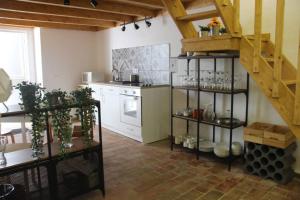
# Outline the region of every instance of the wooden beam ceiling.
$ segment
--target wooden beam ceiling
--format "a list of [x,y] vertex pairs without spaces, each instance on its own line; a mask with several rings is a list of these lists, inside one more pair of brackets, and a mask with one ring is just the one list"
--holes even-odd
[[87,31],[96,31],[103,30],[103,28],[101,28],[93,26],[75,25],[73,24],[63,24],[59,23],[45,22],[29,21],[10,19],[4,19],[0,18],[0,25],[16,26],[29,27],[43,27],[47,28],[66,29],[80,30]]
[[[91,30],[89,31],[101,30],[104,28],[109,28],[114,27],[124,22],[129,22],[146,17],[154,17],[166,9],[161,1],[162,0],[98,0],[98,4],[95,9],[90,5],[89,0],[70,0],[70,5],[64,5],[63,0],[0,0],[0,16],[1,24],[23,26],[34,26],[54,28],[61,28],[81,30]],[[182,0],[185,7],[188,8],[194,8],[207,6],[212,4],[213,0]]]
[[13,19],[18,20],[18,19],[26,21],[46,22],[53,23],[69,24],[78,25],[83,25],[101,27],[110,28],[116,26],[116,23],[114,22],[101,20],[93,19],[80,18],[76,18],[61,16],[47,15],[31,13],[18,12],[14,11],[10,11],[2,10],[0,8],[0,18],[3,19]]
[[90,4],[90,0],[70,0],[70,5],[64,5],[64,4],[63,0],[19,0],[21,1],[30,2],[41,3],[51,5],[57,5],[65,7],[81,8],[84,9],[101,11],[119,14],[123,14],[126,15],[143,17],[147,16],[151,17],[155,17],[157,13],[154,9],[145,8],[145,7],[126,4],[127,3],[108,1],[102,1],[104,0],[98,1],[97,7],[93,8]]
[[74,8],[58,6],[50,5],[45,5],[29,2],[20,1],[12,0],[0,0],[0,8],[4,10],[27,12],[41,14],[55,15],[62,16],[67,16],[83,18],[87,18],[104,20],[111,21],[120,21],[118,22],[127,21],[132,21],[134,18],[131,16],[105,12],[101,11],[90,10]]

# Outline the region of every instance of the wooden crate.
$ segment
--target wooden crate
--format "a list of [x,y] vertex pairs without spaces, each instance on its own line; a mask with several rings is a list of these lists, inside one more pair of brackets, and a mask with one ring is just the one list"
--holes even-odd
[[288,127],[284,126],[275,125],[271,127],[266,129],[264,132],[264,136],[263,143],[270,146],[281,148],[285,148],[295,141],[295,137],[292,133]]
[[247,127],[244,128],[244,135],[250,135],[260,137],[262,138],[264,135],[264,131],[267,129],[272,127],[274,125],[270,124],[258,122],[256,122],[252,124]]
[[244,140],[248,142],[251,142],[259,144],[263,144],[263,137],[254,135],[246,134],[244,134]]

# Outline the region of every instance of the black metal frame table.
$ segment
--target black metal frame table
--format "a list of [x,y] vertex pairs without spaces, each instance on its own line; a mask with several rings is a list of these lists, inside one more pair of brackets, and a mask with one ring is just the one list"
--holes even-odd
[[[172,151],[174,147],[174,134],[173,136],[174,128],[174,118],[186,120],[186,131],[189,135],[189,122],[197,122],[197,149],[192,151],[196,153],[197,159],[199,159],[199,156],[205,154],[199,150],[200,124],[213,125],[213,142],[215,142],[215,128],[218,127],[222,128],[229,129],[230,133],[229,140],[229,155],[227,160],[228,164],[228,169],[230,172],[232,162],[234,158],[232,151],[232,140],[233,130],[242,126],[247,126],[248,118],[249,87],[249,75],[247,72],[246,89],[234,89],[234,70],[235,66],[234,62],[236,58],[240,58],[238,54],[211,55],[207,54],[208,55],[190,56],[183,56],[172,58],[170,59],[182,59],[187,61],[187,75],[189,75],[190,67],[190,60],[196,60],[197,74],[198,82],[196,87],[186,86],[173,86],[173,78],[174,72],[170,72],[171,107],[171,130],[170,147]],[[174,98],[174,90],[186,90],[186,107],[190,107],[190,91],[193,91],[197,93],[197,110],[200,110],[200,92],[213,93],[213,111],[216,112],[216,95],[218,94],[231,95],[231,101],[230,105],[231,107],[230,118],[231,122],[230,125],[226,124],[220,124],[212,121],[208,121],[202,120],[199,116],[196,120],[195,118],[181,116],[174,114],[173,110]],[[217,59],[231,59],[231,89],[229,90],[205,89],[200,87],[200,59],[213,59],[214,63],[214,71],[216,73]],[[240,123],[234,124],[233,119],[234,96],[238,94],[245,94],[246,98],[245,121],[241,121]],[[180,146],[179,144],[175,146]],[[224,160],[223,158],[219,160]]]
[[[103,154],[101,122],[100,101],[93,101],[93,102],[82,104],[75,104],[69,105],[69,108],[81,108],[92,104],[96,106],[98,111],[98,125],[99,142],[93,141],[90,146],[83,147],[81,139],[74,140],[75,144],[69,151],[65,157],[61,156],[58,151],[58,143],[53,143],[47,142],[47,145],[44,145],[45,153],[36,158],[32,157],[32,149],[25,149],[7,153],[5,155],[7,159],[7,165],[0,168],[0,176],[10,175],[19,172],[23,171],[28,169],[37,168],[38,173],[38,177],[39,191],[41,196],[42,185],[41,187],[40,167],[43,166],[47,168],[48,180],[51,199],[58,199],[57,192],[57,177],[56,166],[59,161],[66,159],[73,158],[77,156],[81,156],[87,153],[92,152],[96,152],[98,156],[99,164],[98,162],[99,172],[98,170],[99,178],[99,188],[105,196],[104,170],[103,163]],[[48,111],[66,108],[61,106],[56,106],[49,108],[43,108],[38,111],[46,113],[46,123],[47,141],[51,141],[50,138],[50,127],[48,117]],[[7,112],[1,113],[1,117],[9,117],[20,116],[25,115],[30,113],[28,112],[14,107],[13,110]],[[81,144],[81,148],[78,148],[78,144]]]

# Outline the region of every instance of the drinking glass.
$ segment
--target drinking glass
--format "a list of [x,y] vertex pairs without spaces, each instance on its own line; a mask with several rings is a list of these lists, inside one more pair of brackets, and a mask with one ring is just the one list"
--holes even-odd
[[0,165],[6,165],[6,161],[5,154],[4,155],[5,151],[7,142],[7,140],[6,136],[0,136]]
[[200,72],[200,88],[204,88],[205,86],[205,72],[206,71],[202,70]]

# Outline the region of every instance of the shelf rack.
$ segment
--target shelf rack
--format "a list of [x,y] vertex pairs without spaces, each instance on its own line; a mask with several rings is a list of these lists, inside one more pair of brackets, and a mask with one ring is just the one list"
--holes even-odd
[[[228,163],[228,171],[230,171],[232,162],[236,157],[232,153],[232,143],[233,129],[235,129],[243,126],[247,126],[248,120],[248,113],[249,91],[249,75],[247,72],[246,83],[246,89],[235,89],[234,87],[235,59],[239,58],[239,54],[229,53],[230,54],[210,55],[188,56],[172,57],[169,59],[182,59],[187,61],[187,76],[190,72],[190,60],[196,60],[196,66],[197,72],[198,82],[197,86],[174,86],[173,84],[174,72],[170,71],[170,79],[171,101],[170,103],[171,107],[171,130],[170,147],[172,151],[175,146],[178,147],[181,145],[174,145],[174,118],[181,119],[186,121],[186,131],[189,135],[189,122],[197,123],[197,144],[196,149],[188,151],[191,152],[195,152],[198,160],[200,156],[209,154],[199,151],[200,128],[200,124],[204,124],[213,126],[213,142],[215,142],[216,128],[217,127],[229,129],[229,155],[226,159],[221,159],[216,156],[211,152],[210,155],[220,160]],[[216,95],[219,94],[230,95],[230,110],[230,114],[231,124],[223,124],[217,123],[213,121],[206,121],[199,118],[194,118],[175,115],[173,111],[174,97],[174,90],[186,90],[186,107],[189,107],[190,103],[190,92],[197,92],[197,109],[200,110],[200,96],[201,92],[212,93],[213,95],[213,111],[216,112]],[[231,59],[231,90],[225,90],[205,89],[200,87],[200,68],[201,70],[200,61],[203,59],[212,59],[214,64],[214,70],[216,73],[217,63],[217,59]],[[234,110],[234,96],[239,94],[244,94],[246,97],[246,101],[245,120],[240,122],[236,124],[232,123]]]
[[[6,152],[7,164],[0,169],[0,176],[4,176],[14,174],[25,170],[37,168],[38,188],[39,198],[41,199],[45,198],[43,190],[49,190],[46,194],[47,198],[54,199],[60,199],[58,191],[58,175],[56,167],[59,162],[64,160],[81,156],[85,156],[90,153],[96,153],[98,158],[98,166],[99,184],[95,187],[88,190],[100,189],[104,197],[105,195],[104,168],[103,161],[102,131],[101,126],[101,110],[100,101],[93,100],[82,104],[75,103],[68,105],[67,108],[74,108],[80,109],[86,106],[93,105],[97,108],[98,113],[98,132],[99,142],[93,141],[90,145],[86,145],[82,139],[73,139],[74,146],[66,153],[66,156],[62,156],[59,152],[60,145],[57,143],[48,142],[44,147],[45,153],[37,157],[32,157],[32,149],[25,149],[7,153]],[[47,141],[51,141],[51,135],[49,119],[49,111],[57,110],[66,108],[65,106],[58,105],[56,106],[42,108],[35,111],[45,113],[45,125]],[[23,110],[19,107],[14,108],[6,112],[1,113],[1,118],[8,117],[24,116],[31,112]],[[48,184],[48,188],[43,188],[41,178],[40,167],[46,167],[47,171]]]

